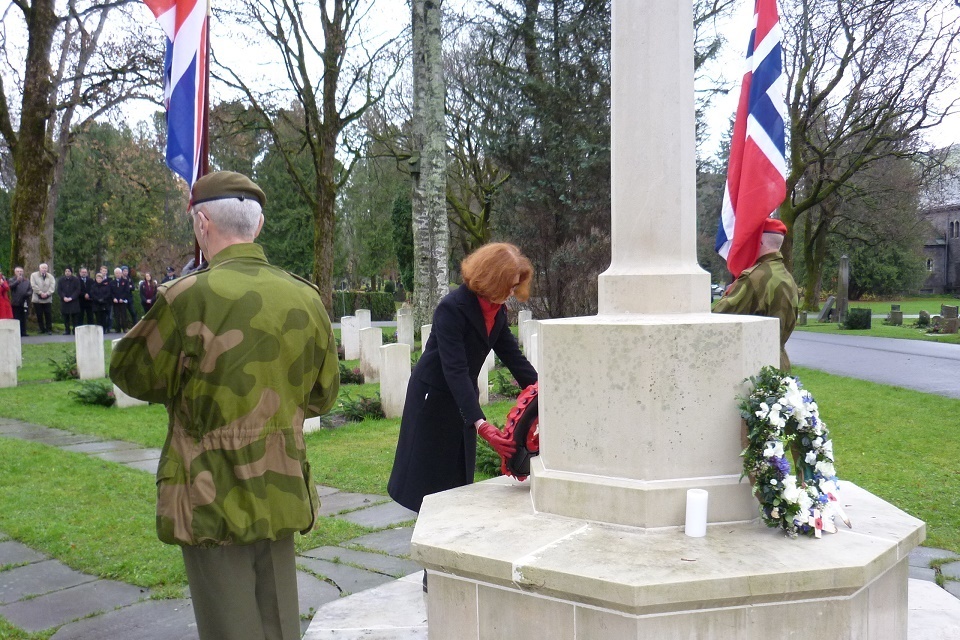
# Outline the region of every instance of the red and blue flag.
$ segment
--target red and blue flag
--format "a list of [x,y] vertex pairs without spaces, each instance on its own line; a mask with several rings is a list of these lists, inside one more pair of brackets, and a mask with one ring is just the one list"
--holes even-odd
[[166,161],[169,168],[184,178],[191,187],[199,176],[206,104],[205,98],[207,79],[207,3],[203,0],[144,0],[159,22],[167,37],[164,85],[167,126],[167,142]]
[[716,250],[727,262],[728,269],[735,277],[755,263],[758,254],[764,220],[777,210],[786,197],[785,127],[786,107],[785,97],[786,79],[783,71],[782,34],[775,0],[755,0],[754,24],[747,51],[746,64],[732,138],[722,212],[716,240]]

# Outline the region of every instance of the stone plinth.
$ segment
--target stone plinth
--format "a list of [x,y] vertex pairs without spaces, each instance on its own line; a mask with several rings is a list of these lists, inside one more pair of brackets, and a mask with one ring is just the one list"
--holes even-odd
[[17,338],[13,344],[16,367],[22,367],[22,347],[20,339],[20,328],[19,321],[14,319],[5,319],[0,321],[0,333],[7,331],[12,332]]
[[411,349],[409,345],[399,343],[380,346],[381,353],[380,390],[382,408],[387,418],[400,417],[403,412],[407,387],[411,372],[411,366],[410,359]]
[[602,316],[541,321],[539,328],[539,400],[541,453],[534,466],[533,500],[537,510],[590,520],[644,527],[682,526],[687,488],[704,488],[710,493],[708,522],[741,521],[756,517],[749,485],[740,482],[741,419],[735,398],[746,391],[742,380],[757,373],[765,365],[778,363],[778,324],[775,319],[705,313],[699,314]]
[[357,317],[359,325],[359,329],[369,328],[372,326],[371,317],[371,311],[367,309],[356,309],[355,312],[355,316]]
[[79,379],[83,380],[100,379],[106,376],[105,365],[103,329],[98,325],[82,325],[75,328],[76,351]]
[[344,350],[344,360],[356,360],[360,358],[359,319],[355,316],[343,316],[340,321],[341,323],[341,345]]
[[412,540],[412,558],[428,568],[430,589],[427,605],[431,640],[497,640],[521,637],[540,637],[555,640],[661,638],[735,638],[739,640],[767,640],[792,637],[797,633],[826,640],[864,640],[906,638],[908,553],[925,538],[924,524],[849,482],[844,482],[841,497],[856,528],[818,539],[790,539],[758,522],[709,526],[706,538],[689,538],[679,528],[643,529],[593,523],[537,512],[532,505],[527,484],[498,479],[426,497]]
[[411,308],[400,308],[397,313],[397,339],[398,343],[409,345],[411,351],[415,348],[414,327],[414,322]]
[[421,351],[425,350],[428,341],[432,330],[432,324],[426,324],[421,326]]
[[380,350],[382,346],[382,332],[379,327],[368,327],[359,330],[360,346],[360,369],[366,383],[373,383],[380,381],[381,355]]

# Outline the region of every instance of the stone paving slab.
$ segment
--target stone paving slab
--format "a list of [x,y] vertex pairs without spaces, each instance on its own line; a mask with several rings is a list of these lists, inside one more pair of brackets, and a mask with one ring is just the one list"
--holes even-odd
[[67,434],[67,432],[59,430],[55,430],[48,427],[22,422],[14,422],[0,427],[0,435],[7,437],[21,439],[33,439],[38,437]]
[[194,615],[190,600],[150,600],[139,603],[95,617],[82,620],[63,626],[52,636],[51,640],[199,640]]
[[923,580],[932,582],[936,582],[936,572],[934,569],[909,566],[909,578],[912,579]]
[[297,577],[299,608],[301,616],[310,616],[323,605],[341,598],[340,590],[335,586],[304,571],[297,571]]
[[39,562],[47,559],[47,556],[35,551],[23,544],[15,541],[7,541],[5,537],[5,541],[0,542],[0,566],[6,565],[32,563]]
[[389,575],[398,578],[423,569],[418,564],[410,560],[403,559],[393,556],[339,547],[326,546],[315,548],[300,555],[318,559],[332,561],[337,561],[364,568],[368,570]]
[[121,463],[138,462],[142,461],[159,460],[161,453],[161,449],[149,448],[137,448],[130,449],[110,451],[94,454],[90,457],[98,458],[107,461]]
[[96,577],[78,572],[55,560],[47,560],[12,569],[0,573],[0,604],[15,602],[27,596],[39,595],[93,581]]
[[960,602],[936,585],[925,581],[908,580],[908,631],[907,636],[908,640],[948,640],[960,638]]
[[86,617],[95,612],[105,612],[137,602],[147,595],[142,588],[110,580],[96,580],[87,583],[6,605],[0,607],[0,614],[16,626],[30,632],[35,632],[60,626],[73,620]]
[[72,434],[54,435],[31,439],[36,442],[58,447],[95,442],[101,441],[101,438],[92,435]]
[[43,443],[47,443],[48,440],[76,435],[68,431],[50,427],[39,426],[37,430],[32,430],[20,436],[20,438],[25,440]]
[[416,519],[418,514],[392,501],[387,503],[336,516],[339,519],[345,520],[363,526],[374,528],[393,527]]
[[318,513],[322,516],[327,516],[336,514],[341,512],[369,507],[386,502],[390,501],[390,498],[382,495],[353,493],[345,492],[333,493],[321,498],[321,505]]
[[911,567],[918,567],[929,568],[932,561],[941,559],[958,557],[956,553],[946,550],[923,546],[915,547],[908,556],[908,562]]
[[128,442],[116,440],[110,440],[108,441],[102,441],[86,443],[62,447],[63,450],[80,453],[90,454],[139,448],[139,445]]
[[360,569],[347,565],[309,557],[301,556],[297,558],[297,565],[307,569],[315,574],[332,580],[344,594],[351,594],[366,590],[394,580],[391,576]]
[[944,583],[944,588],[947,592],[956,597],[960,599],[960,582],[956,581],[949,580]]
[[954,580],[960,580],[960,561],[947,564],[941,565],[940,570],[943,575]]
[[314,617],[302,640],[427,640],[426,604],[421,584],[420,572],[373,589],[341,599],[323,606]]
[[410,543],[413,532],[413,527],[402,527],[376,532],[352,539],[342,544],[346,546],[358,546],[379,551],[395,556],[410,556]]
[[154,460],[147,460],[136,462],[125,463],[125,466],[155,475],[159,464],[159,458]]
[[322,498],[340,492],[338,488],[318,484],[316,485],[318,496]]

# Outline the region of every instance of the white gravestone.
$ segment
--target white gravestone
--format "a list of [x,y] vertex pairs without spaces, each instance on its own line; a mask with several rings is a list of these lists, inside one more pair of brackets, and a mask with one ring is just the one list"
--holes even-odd
[[[125,393],[118,387],[114,383],[113,389],[115,397],[115,406],[121,409],[145,405],[147,405],[147,402],[131,397]],[[120,340],[119,338],[111,341],[112,349],[114,349]]]
[[20,325],[18,320],[12,319],[7,319],[5,320],[0,320],[0,331],[6,330],[11,331],[15,334],[17,338],[14,349],[15,350],[16,366],[18,367],[22,367],[22,347],[20,339]]
[[518,328],[518,338],[521,348],[525,348],[526,347],[524,331],[523,332],[524,323],[532,319],[532,311],[525,309],[519,311],[517,324]]
[[359,329],[369,328],[372,326],[371,319],[371,311],[367,309],[356,309],[355,314],[359,323]]
[[105,377],[105,363],[103,337],[103,328],[98,325],[83,325],[76,328],[75,332],[76,338],[76,350],[79,380],[86,380],[99,379]]
[[478,376],[479,402],[480,406],[489,404],[489,383],[490,373],[494,367],[495,353],[491,350],[484,362]]
[[531,320],[533,319],[524,321],[520,328],[520,333],[522,340],[522,345],[524,353],[527,354],[530,348],[530,338],[532,334],[537,332],[539,324],[537,320]]
[[359,330],[360,340],[360,369],[366,383],[373,383],[379,381],[381,363],[380,362],[381,355],[380,350],[382,343],[382,330],[378,327],[364,328]]
[[382,408],[387,418],[401,417],[403,410],[407,388],[411,372],[410,357],[411,349],[408,344],[399,343],[380,346],[382,368],[380,372],[380,391]]
[[12,331],[7,327],[0,328],[0,388],[17,386],[17,349],[20,341],[19,328],[19,323],[17,320],[16,325],[16,329]]
[[412,352],[415,346],[414,335],[414,321],[411,308],[400,308],[397,313],[397,339],[398,343],[405,344],[409,346]]
[[541,368],[540,366],[539,349],[540,344],[539,333],[531,333],[528,339],[528,347],[526,357],[533,367],[539,372]]
[[344,350],[344,360],[356,360],[360,358],[360,353],[359,322],[357,316],[343,316],[340,321],[341,323],[341,344]]
[[316,416],[316,417],[305,419],[303,425],[302,429],[304,434],[310,433],[316,431],[322,430],[324,424],[322,416]]
[[426,324],[421,326],[421,351],[425,351],[432,329],[432,324]]

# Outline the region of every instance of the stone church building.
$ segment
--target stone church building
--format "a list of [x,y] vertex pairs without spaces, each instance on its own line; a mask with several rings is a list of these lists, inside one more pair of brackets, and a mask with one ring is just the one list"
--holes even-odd
[[925,200],[924,215],[933,229],[924,247],[928,276],[921,288],[921,293],[960,293],[960,175],[955,174],[942,177],[928,194]]

